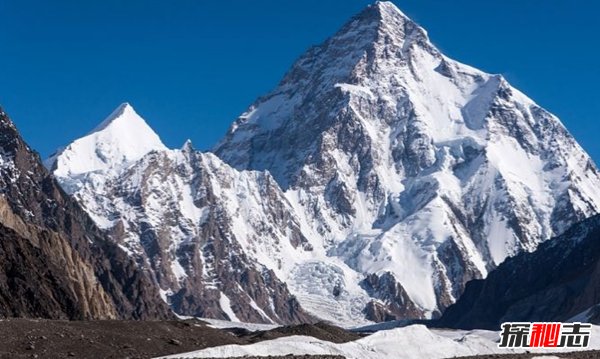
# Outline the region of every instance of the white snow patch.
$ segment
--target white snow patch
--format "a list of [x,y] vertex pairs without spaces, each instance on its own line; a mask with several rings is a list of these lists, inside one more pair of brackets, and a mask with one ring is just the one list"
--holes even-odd
[[176,258],[172,260],[171,265],[171,271],[175,276],[177,278],[177,282],[182,280],[188,276],[185,270],[178,260]]
[[215,319],[205,318],[198,318],[201,320],[209,323],[211,327],[219,329],[238,328],[242,328],[251,331],[264,331],[273,329],[281,326],[282,325],[272,324],[251,323],[239,322],[235,322]]
[[240,321],[235,314],[231,307],[231,302],[229,298],[223,293],[221,291],[220,295],[219,302],[221,308],[229,318],[231,321],[240,322]]

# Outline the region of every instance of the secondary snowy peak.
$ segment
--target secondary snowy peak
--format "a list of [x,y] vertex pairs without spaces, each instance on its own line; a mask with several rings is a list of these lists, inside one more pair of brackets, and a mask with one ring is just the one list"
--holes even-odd
[[120,105],[106,118],[95,128],[88,134],[102,131],[107,128],[116,123],[121,122],[121,118],[127,118],[136,117],[138,122],[141,120],[145,122],[135,111],[133,107],[129,103],[125,102]]
[[195,151],[192,141],[189,139],[187,139],[184,143],[181,149],[184,152],[191,152]]
[[[436,315],[460,296],[467,281],[486,276],[489,270],[517,252],[534,250],[540,242],[562,232],[570,225],[600,210],[600,179],[595,165],[557,118],[510,85],[502,76],[488,74],[443,56],[430,42],[426,32],[390,3],[381,1],[363,10],[330,39],[306,52],[293,66],[276,89],[260,99],[237,119],[215,151],[224,161],[239,169],[267,170],[273,175],[302,219],[302,230],[317,253],[327,254],[309,263],[298,262],[287,281],[306,307],[321,314],[328,310],[320,305],[327,302],[333,316],[340,312],[340,298],[349,293],[355,313],[364,302],[350,283],[358,284],[373,300],[362,309],[371,319]],[[331,278],[317,289],[305,284],[319,282],[325,278]],[[402,308],[392,308],[398,302],[406,303]]]
[[[138,160],[150,151],[167,149],[159,137],[128,103],[124,103],[115,110],[98,126],[84,137],[76,140],[65,148],[54,155],[46,162],[47,167],[52,168],[56,177],[67,178],[73,178],[90,173],[111,171],[130,164]],[[67,190],[72,193],[77,187],[66,186]]]
[[[294,323],[312,321],[312,317],[305,313],[273,270],[277,265],[265,266],[265,260],[272,264],[280,258],[272,254],[287,250],[291,251],[306,244],[292,209],[279,187],[269,174],[249,171],[236,171],[212,154],[198,153],[188,139],[180,149],[167,150],[153,132],[128,104],[124,104],[88,135],[76,141],[58,155],[54,172],[62,187],[69,191],[100,227],[145,270],[151,273],[164,299],[177,314],[256,322]],[[92,156],[97,163],[79,162]],[[130,136],[139,137],[135,144]]]

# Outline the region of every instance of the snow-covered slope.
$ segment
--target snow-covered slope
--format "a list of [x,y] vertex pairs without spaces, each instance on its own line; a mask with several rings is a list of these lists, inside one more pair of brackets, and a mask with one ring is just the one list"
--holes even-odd
[[125,165],[133,163],[150,151],[166,149],[158,136],[136,112],[130,104],[124,103],[116,109],[99,125],[87,135],[75,141],[49,158],[45,163],[47,167],[52,168],[55,175],[64,180],[74,181],[73,186],[65,186],[70,193],[76,192],[78,186],[86,180],[80,177],[94,173],[104,173],[111,170],[116,170]]
[[252,332],[261,331],[266,331],[281,327],[281,325],[273,324],[248,323],[240,322],[235,322],[223,320],[214,319],[206,318],[199,318],[203,321],[209,323],[208,326],[219,329],[226,329],[239,328],[247,330]]
[[534,250],[540,242],[562,232],[571,224],[598,212],[600,205],[600,180],[595,165],[555,116],[548,113],[498,75],[491,75],[445,57],[429,40],[426,32],[389,2],[377,2],[349,21],[335,36],[301,56],[276,89],[257,101],[233,124],[224,140],[215,148],[215,153],[237,169],[269,170],[300,217],[302,231],[314,249],[311,261],[294,258],[294,267],[285,279],[307,310],[338,323],[363,312],[371,320],[436,316],[459,297],[467,281],[486,276],[489,270],[517,252]]
[[[419,358],[438,359],[487,354],[503,354],[525,352],[525,349],[513,350],[498,348],[499,332],[479,330],[469,331],[430,330],[420,324],[407,327],[381,331],[359,340],[341,344],[337,344],[305,336],[297,336],[287,337],[246,345],[227,345],[186,353],[163,357],[164,358],[230,358],[250,356],[285,356],[290,354],[299,355],[339,355],[349,359],[415,359]],[[590,346],[585,350],[600,349],[600,327],[593,327],[591,337]],[[529,349],[529,352],[552,354],[560,352],[560,349],[535,349]],[[562,351],[575,351],[570,349]]]
[[189,143],[182,149],[152,152],[111,180],[103,194],[110,202],[102,211],[105,222],[115,218],[112,228],[115,238],[149,268],[153,269],[163,291],[175,310],[181,314],[222,318],[238,321],[290,323],[309,320],[289,294],[285,286],[269,268],[279,269],[276,252],[290,252],[306,243],[295,220],[290,214],[291,209],[274,180],[266,173],[233,170],[213,155],[196,152]]

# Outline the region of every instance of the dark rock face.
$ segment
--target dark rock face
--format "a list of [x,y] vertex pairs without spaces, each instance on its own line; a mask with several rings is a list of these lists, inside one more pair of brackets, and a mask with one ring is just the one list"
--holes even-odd
[[364,311],[368,320],[379,322],[394,320],[398,318],[409,318],[424,319],[425,313],[413,303],[401,284],[397,282],[392,273],[386,272],[381,275],[373,274],[368,275],[360,285],[369,293],[371,297],[378,299],[369,302]]
[[149,279],[117,245],[110,243],[76,202],[68,197],[42,165],[38,155],[27,146],[6,114],[0,110],[0,293],[0,316],[82,319],[124,318],[141,319],[165,318],[170,316],[168,309],[161,301],[157,291]]
[[595,216],[572,227],[559,237],[541,244],[537,251],[532,253],[524,253],[505,261],[484,280],[475,280],[468,283],[464,294],[454,306],[449,307],[437,324],[444,327],[470,329],[477,328],[497,330],[502,322],[513,321],[565,321],[589,309],[588,318],[584,319],[598,323],[597,306],[600,301],[600,235],[600,216]]

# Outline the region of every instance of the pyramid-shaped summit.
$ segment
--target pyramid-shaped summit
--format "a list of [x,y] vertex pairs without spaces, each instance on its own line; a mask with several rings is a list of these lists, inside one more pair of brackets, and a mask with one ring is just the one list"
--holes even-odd
[[76,140],[49,158],[45,163],[46,167],[51,168],[56,176],[69,181],[70,185],[64,187],[69,193],[73,193],[82,185],[80,177],[85,174],[95,173],[101,176],[111,171],[116,171],[138,160],[148,153],[154,150],[163,150],[167,147],[162,143],[159,137],[143,118],[139,116],[129,103],[124,103],[119,106],[103,121],[85,136]]
[[[326,253],[317,266],[314,261],[295,261],[289,268],[288,284],[309,299],[306,306],[315,313],[331,312],[334,320],[345,295],[355,299],[346,311],[362,312],[372,319],[434,316],[459,297],[467,281],[487,275],[488,271],[516,252],[534,250],[540,242],[562,232],[570,225],[593,214],[600,208],[599,179],[595,165],[557,118],[510,85],[502,76],[488,74],[444,56],[429,40],[425,31],[389,2],[377,2],[352,19],[330,39],[306,52],[293,66],[276,89],[260,99],[235,121],[224,139],[215,149],[216,154],[237,169],[267,170],[274,176],[303,220],[303,231],[318,253]],[[316,273],[331,278],[318,290],[304,286],[305,281],[320,282]],[[393,303],[409,303],[400,308]],[[326,309],[321,303],[331,303]]]
[[356,36],[356,33],[362,32],[361,37],[368,33],[369,28],[372,32],[369,34],[377,36],[388,35],[410,41],[411,36],[427,37],[426,31],[407,16],[397,7],[392,2],[386,1],[379,1],[366,7],[363,11],[356,15],[337,32],[331,39]]
[[135,111],[135,110],[128,101],[120,105],[103,121],[95,128],[89,133],[99,132],[111,126],[115,126],[122,122],[145,122]]
[[[407,17],[391,2],[378,2],[369,6],[347,23],[332,37],[319,46],[313,47],[295,63],[276,89],[253,105],[236,121],[223,141],[214,150],[227,161],[238,168],[266,168],[274,170],[272,166],[266,164],[270,159],[256,155],[254,159],[249,158],[247,152],[236,151],[235,147],[244,146],[245,142],[255,140],[246,136],[249,128],[254,132],[267,132],[279,128],[295,127],[299,124],[310,125],[318,130],[331,126],[337,112],[343,108],[337,99],[343,100],[350,92],[374,95],[373,90],[380,91],[385,90],[406,91],[409,84],[404,84],[409,79],[426,86],[431,84],[421,82],[419,70],[435,71],[432,79],[448,82],[434,77],[439,74],[453,75],[456,69],[429,41],[426,31]],[[322,116],[314,123],[310,123],[314,116],[304,118],[295,114],[298,108],[308,106],[315,107],[319,103],[329,108],[331,113],[315,115]],[[287,185],[290,176],[297,175],[285,168],[277,171],[276,176]],[[482,81],[488,75],[472,70],[477,80]],[[366,82],[377,82],[370,86]],[[436,64],[432,70],[431,63]],[[446,90],[440,87],[439,92]],[[420,64],[426,61],[430,64]]]

